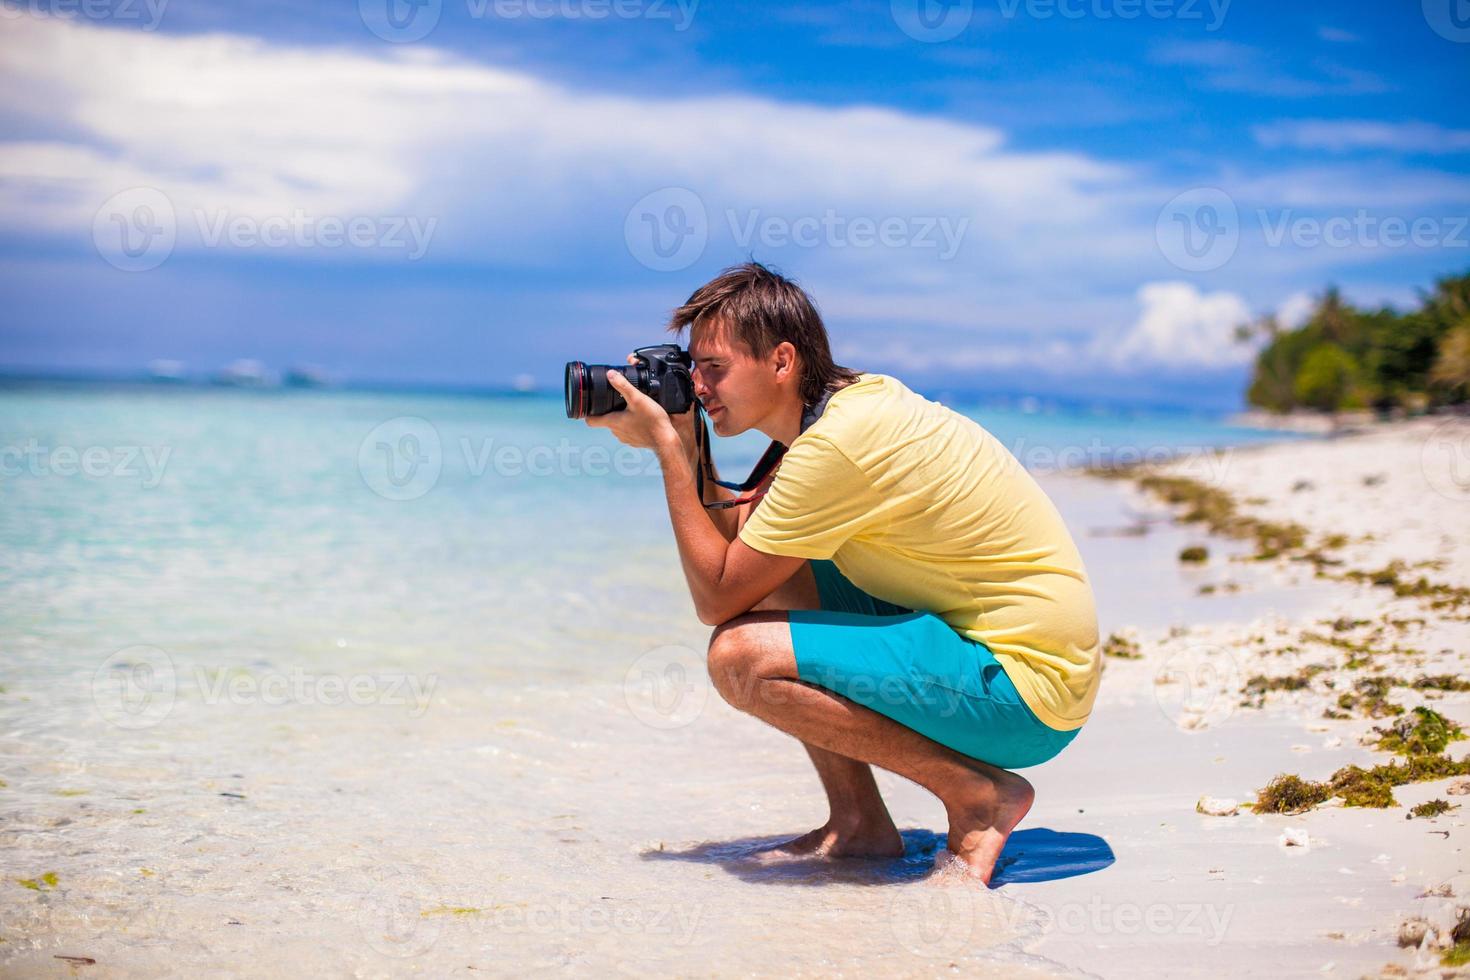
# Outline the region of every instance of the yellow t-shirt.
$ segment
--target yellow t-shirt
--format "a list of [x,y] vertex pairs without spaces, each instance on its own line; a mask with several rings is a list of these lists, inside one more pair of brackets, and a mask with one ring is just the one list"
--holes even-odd
[[1056,507],[1012,454],[978,423],[917,394],[893,377],[865,372],[857,382],[832,394],[824,413],[789,447],[768,493],[755,508],[738,535],[751,548],[770,554],[831,560],[853,584],[877,598],[937,615],[960,634],[985,644],[999,660],[1024,701],[1045,724],[1063,732],[1081,727],[1091,711],[1100,678],[1099,637],[1093,594],[1078,551]]

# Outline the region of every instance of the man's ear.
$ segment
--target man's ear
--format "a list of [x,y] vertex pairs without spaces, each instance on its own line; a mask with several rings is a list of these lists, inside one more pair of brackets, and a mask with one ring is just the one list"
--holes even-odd
[[793,344],[788,341],[783,341],[773,349],[774,364],[778,380],[783,380],[790,376],[793,376],[797,369],[797,353]]

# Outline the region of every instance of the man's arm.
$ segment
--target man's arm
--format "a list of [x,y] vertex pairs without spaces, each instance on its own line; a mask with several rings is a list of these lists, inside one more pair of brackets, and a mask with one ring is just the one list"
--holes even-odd
[[[707,509],[710,518],[727,541],[734,540],[753,508],[753,502],[732,508]],[[689,468],[692,473],[697,472],[700,462],[700,455],[694,436],[694,425],[698,423],[696,410],[692,409],[684,416],[670,416],[679,435]],[[734,498],[736,494],[714,482],[719,476],[712,457],[710,463],[710,477],[705,481],[703,502],[710,503]]]
[[[749,510],[749,503],[732,508],[706,509],[716,527],[727,541],[734,539],[742,522],[737,515],[742,511]],[[710,464],[710,478],[705,480],[703,502],[710,503],[734,498],[734,493],[714,482],[718,475],[712,458]],[[685,457],[691,473],[696,472],[700,464],[700,456],[697,446],[690,443],[684,445]]]
[[[735,536],[745,517],[732,516],[728,536],[698,499],[693,467],[698,463],[686,454],[681,441],[668,440],[655,447],[663,472],[666,498],[683,568],[699,618],[705,625],[718,625],[746,612],[793,575],[805,558],[770,555],[751,548]],[[725,510],[727,514],[738,511],[748,512],[753,503]]]

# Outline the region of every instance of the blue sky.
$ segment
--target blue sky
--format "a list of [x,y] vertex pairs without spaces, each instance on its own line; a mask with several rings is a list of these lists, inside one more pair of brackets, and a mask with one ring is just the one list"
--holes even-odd
[[0,1],[0,366],[22,370],[129,370],[166,357],[204,373],[246,356],[278,369],[305,361],[352,379],[498,386],[523,375],[557,386],[564,360],[616,360],[630,347],[659,340],[665,314],[718,269],[752,256],[797,277],[818,299],[841,359],[925,386],[1225,406],[1237,403],[1252,350],[1231,340],[1233,324],[1269,310],[1294,323],[1328,282],[1359,302],[1406,305],[1436,277],[1470,270],[1470,13],[1464,0],[1399,3],[1266,3],[1259,0],[919,0],[797,5],[648,0],[343,0],[311,4],[198,0]]

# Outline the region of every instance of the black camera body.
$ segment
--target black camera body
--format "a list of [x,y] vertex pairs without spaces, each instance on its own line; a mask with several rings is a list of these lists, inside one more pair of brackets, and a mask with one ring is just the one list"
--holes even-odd
[[689,354],[674,343],[641,347],[634,351],[635,363],[622,366],[585,364],[579,361],[567,362],[565,376],[565,403],[567,417],[573,419],[602,415],[626,409],[626,402],[606,378],[609,372],[618,371],[636,388],[656,401],[671,415],[688,412],[695,402]]

